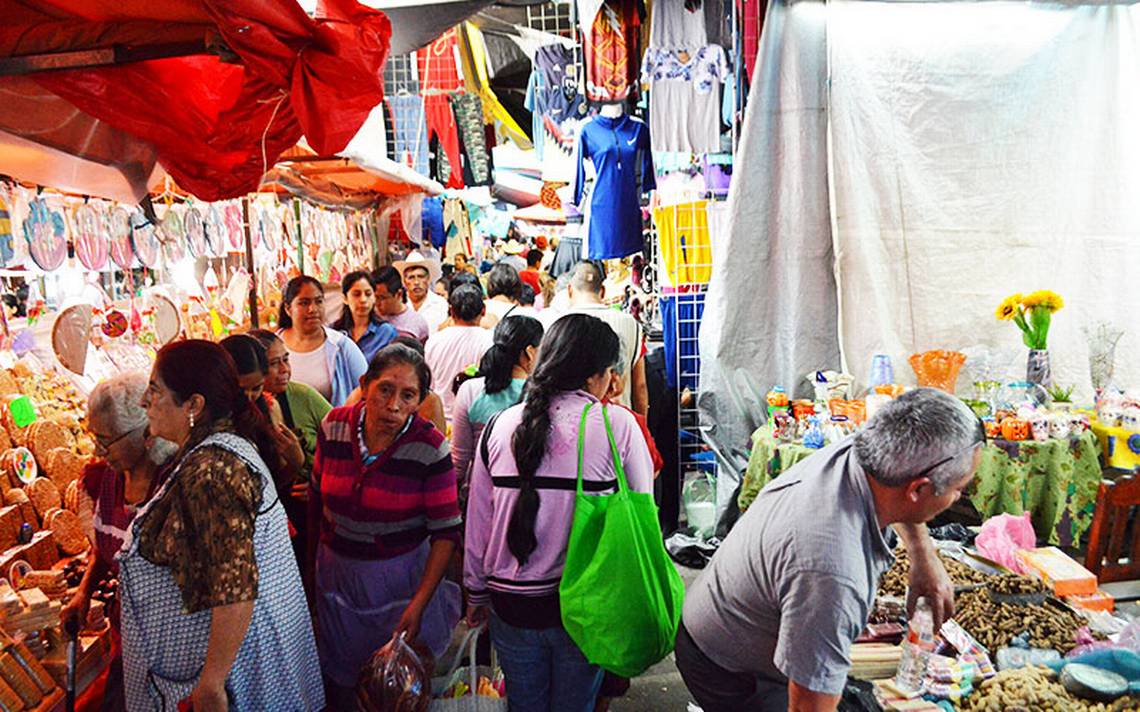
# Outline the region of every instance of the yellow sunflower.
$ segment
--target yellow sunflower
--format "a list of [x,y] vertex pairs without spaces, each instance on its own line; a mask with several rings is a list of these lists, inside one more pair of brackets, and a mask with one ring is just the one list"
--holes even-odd
[[1025,296],[1021,301],[1021,305],[1028,309],[1038,306],[1044,307],[1052,313],[1061,309],[1064,305],[1063,299],[1056,293],[1049,290],[1039,290]]
[[1020,307],[1022,303],[1022,294],[1014,294],[1003,300],[996,310],[996,318],[1003,321],[1010,320],[1020,311]]

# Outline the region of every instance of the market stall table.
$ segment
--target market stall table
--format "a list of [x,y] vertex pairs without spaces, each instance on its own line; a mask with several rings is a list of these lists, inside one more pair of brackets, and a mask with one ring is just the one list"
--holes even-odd
[[[983,518],[1002,513],[1020,514],[1029,511],[1037,536],[1051,544],[1078,546],[1083,536],[1091,525],[1097,490],[1103,473],[1099,461],[1100,445],[1095,433],[1089,431],[1073,438],[1043,442],[994,440],[986,444],[974,482],[966,495]],[[744,512],[767,482],[815,452],[798,442],[780,442],[774,437],[770,425],[764,425],[752,435],[753,447],[738,500],[740,511]]]

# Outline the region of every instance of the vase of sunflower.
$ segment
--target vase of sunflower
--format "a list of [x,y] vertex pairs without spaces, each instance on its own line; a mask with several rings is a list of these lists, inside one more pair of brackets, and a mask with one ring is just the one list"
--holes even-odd
[[1057,293],[1047,290],[1041,290],[1027,294],[1013,294],[1003,300],[996,311],[997,319],[1004,321],[1013,321],[1022,332],[1023,342],[1029,349],[1026,380],[1047,388],[1052,385],[1052,381],[1047,341],[1052,315],[1064,306],[1063,300]]

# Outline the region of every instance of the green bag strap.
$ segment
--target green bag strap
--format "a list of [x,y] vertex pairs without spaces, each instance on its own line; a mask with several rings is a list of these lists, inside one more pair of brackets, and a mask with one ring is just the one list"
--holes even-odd
[[[602,409],[604,424],[610,446],[619,492],[625,492],[629,489],[624,470],[612,430],[607,408],[603,404]],[[589,411],[594,402],[590,402],[584,407],[580,421],[578,440],[577,463],[577,477],[576,490],[578,495],[584,494],[583,485],[583,469],[585,428]]]

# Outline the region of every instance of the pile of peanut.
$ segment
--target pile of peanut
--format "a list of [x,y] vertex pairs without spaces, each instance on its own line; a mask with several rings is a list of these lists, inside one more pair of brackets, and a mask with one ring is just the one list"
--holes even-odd
[[[904,596],[907,589],[910,564],[905,548],[901,547],[895,550],[896,558],[895,562],[881,578],[879,585],[879,595],[886,596]],[[951,579],[956,586],[960,586],[985,583],[990,577],[979,571],[950,557],[940,554],[939,555]]]
[[967,712],[1119,712],[1140,710],[1140,698],[1125,697],[1110,703],[1096,703],[1072,696],[1057,680],[1056,674],[1046,667],[1027,667],[1019,669],[1002,671],[992,678],[982,683],[974,693],[957,704],[957,709]]

